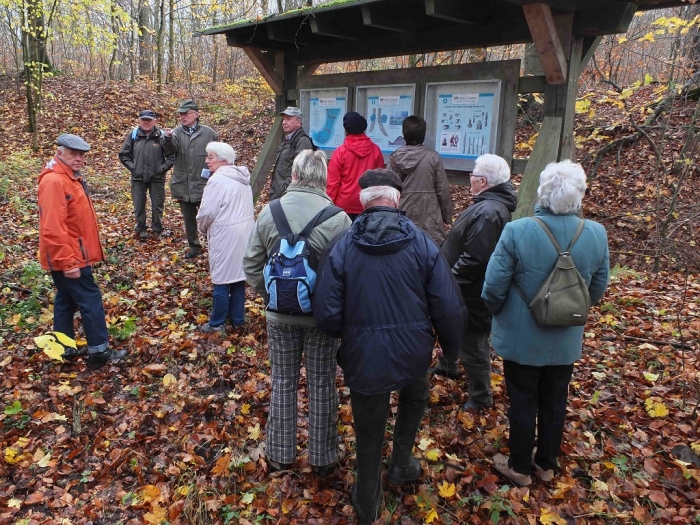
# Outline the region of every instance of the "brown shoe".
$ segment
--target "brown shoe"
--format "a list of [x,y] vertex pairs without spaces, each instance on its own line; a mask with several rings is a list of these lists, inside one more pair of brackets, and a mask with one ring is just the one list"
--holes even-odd
[[493,458],[495,469],[503,476],[520,486],[527,486],[531,484],[532,480],[530,475],[519,473],[509,466],[509,462],[508,458],[502,454],[498,453]]
[[548,469],[546,470],[537,465],[535,461],[535,457],[537,449],[535,446],[532,453],[531,464],[535,472],[540,480],[545,483],[550,483],[553,479],[555,474],[553,469]]

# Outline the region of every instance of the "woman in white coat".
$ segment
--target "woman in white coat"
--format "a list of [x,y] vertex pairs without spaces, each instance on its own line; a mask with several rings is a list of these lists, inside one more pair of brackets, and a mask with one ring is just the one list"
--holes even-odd
[[206,164],[212,174],[205,188],[197,216],[198,230],[207,235],[211,279],[213,283],[213,305],[209,322],[200,327],[202,332],[211,333],[224,330],[227,317],[235,328],[244,324],[245,279],[243,268],[243,258],[248,239],[255,225],[253,199],[249,171],[246,167],[234,166],[236,155],[234,149],[230,145],[220,142],[210,142],[206,147]]

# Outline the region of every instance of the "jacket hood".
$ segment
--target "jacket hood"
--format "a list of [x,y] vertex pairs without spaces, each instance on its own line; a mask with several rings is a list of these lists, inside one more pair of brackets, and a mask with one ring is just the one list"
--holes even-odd
[[406,174],[413,170],[422,160],[430,150],[423,145],[413,145],[400,148],[390,155],[390,164],[401,174]]
[[517,193],[511,181],[506,182],[492,187],[485,190],[478,195],[474,197],[474,203],[486,200],[495,200],[503,203],[510,212],[514,212],[517,206]]
[[368,136],[363,133],[361,134],[357,134],[347,135],[345,139],[344,144],[348,151],[349,151],[356,156],[362,158],[369,156],[374,150],[374,144]]
[[369,208],[356,219],[352,226],[352,240],[363,252],[375,255],[383,255],[398,252],[407,246],[415,236],[415,231],[411,223],[402,212],[395,208],[382,206]]
[[250,182],[250,172],[246,167],[242,166],[223,165],[218,168],[214,174],[214,176],[224,176],[248,186]]

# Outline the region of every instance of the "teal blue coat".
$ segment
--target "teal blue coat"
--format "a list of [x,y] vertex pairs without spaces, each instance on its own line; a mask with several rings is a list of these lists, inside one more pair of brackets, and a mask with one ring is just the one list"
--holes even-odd
[[[504,359],[531,366],[565,365],[572,364],[581,357],[584,326],[562,327],[540,327],[534,320],[525,302],[516,289],[516,283],[529,301],[533,297],[551,270],[557,257],[556,251],[542,228],[531,218],[522,218],[506,225],[487,267],[482,294],[482,298],[493,315],[491,343],[496,353]],[[586,220],[584,228],[571,253],[577,268],[588,286],[592,305],[602,298],[608,283],[609,273],[609,253],[605,229],[594,221]],[[563,248],[568,246],[577,228],[579,219],[576,215],[555,215],[547,209],[538,207],[534,214],[545,222]]]

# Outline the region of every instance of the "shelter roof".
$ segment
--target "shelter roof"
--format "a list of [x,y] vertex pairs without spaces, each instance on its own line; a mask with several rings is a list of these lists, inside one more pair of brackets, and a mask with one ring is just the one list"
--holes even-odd
[[331,3],[204,30],[199,35],[225,34],[229,45],[271,51],[284,51],[287,63],[301,65],[470,48],[533,42],[524,9],[529,4],[547,4],[555,18],[573,18],[573,36],[592,37],[625,32],[635,12],[689,5],[681,0],[536,0],[398,0],[341,0]]

